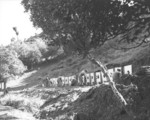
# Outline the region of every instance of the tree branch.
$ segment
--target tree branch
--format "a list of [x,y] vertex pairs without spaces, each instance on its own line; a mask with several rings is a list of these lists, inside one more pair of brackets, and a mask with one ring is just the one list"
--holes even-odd
[[99,61],[97,61],[93,58],[92,57],[91,55],[88,55],[88,59],[93,63],[99,67],[99,68],[103,73],[108,81],[110,86],[111,86],[113,92],[117,98],[119,102],[120,102],[122,107],[125,109],[129,116],[131,116],[132,118],[136,118],[135,117],[132,112],[127,109],[127,105],[128,105],[126,101],[122,95],[117,89],[115,84],[112,79],[111,79],[109,75],[106,67]]

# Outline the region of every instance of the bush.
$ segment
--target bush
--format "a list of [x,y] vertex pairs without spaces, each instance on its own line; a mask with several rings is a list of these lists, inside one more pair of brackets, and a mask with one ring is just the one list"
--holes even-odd
[[26,69],[26,68],[22,62],[22,61],[18,59],[18,56],[16,52],[5,47],[0,47],[0,76],[3,78],[7,77],[11,75],[19,75],[23,73]]
[[26,65],[29,69],[32,68],[33,65],[40,62],[42,57],[42,56],[41,52],[39,48],[36,44],[28,43],[30,42],[20,41],[16,41],[9,46],[10,49],[15,51],[18,55],[19,59],[25,64],[23,65]]

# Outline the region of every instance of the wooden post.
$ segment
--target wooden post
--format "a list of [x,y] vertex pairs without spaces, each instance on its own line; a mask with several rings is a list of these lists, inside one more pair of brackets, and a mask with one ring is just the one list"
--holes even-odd
[[96,80],[97,84],[101,84],[102,82],[101,73],[100,72],[96,72]]
[[0,88],[2,91],[2,83],[0,81]]
[[94,73],[90,73],[91,83],[91,85],[94,85]]
[[6,80],[4,80],[4,90],[6,90]]
[[86,75],[87,85],[90,85],[90,76],[88,72]]

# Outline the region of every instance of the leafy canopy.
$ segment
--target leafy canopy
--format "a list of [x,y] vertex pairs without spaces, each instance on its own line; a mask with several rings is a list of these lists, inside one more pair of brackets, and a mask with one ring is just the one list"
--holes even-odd
[[31,15],[31,21],[33,22],[34,26],[39,27],[43,29],[44,34],[48,35],[56,43],[65,46],[69,47],[70,50],[81,53],[87,55],[92,48],[95,48],[100,46],[110,39],[120,34],[124,34],[131,30],[139,25],[144,25],[150,19],[149,15],[150,11],[150,4],[149,0],[22,0],[22,4],[24,5],[26,11],[30,11]]

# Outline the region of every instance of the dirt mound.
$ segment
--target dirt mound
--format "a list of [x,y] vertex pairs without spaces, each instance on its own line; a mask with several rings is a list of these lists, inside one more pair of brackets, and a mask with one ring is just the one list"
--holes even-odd
[[128,85],[129,86],[121,85],[117,85],[117,88],[122,94],[126,100],[128,104],[127,109],[130,113],[131,111],[135,117],[134,119],[133,116],[129,116],[126,112],[121,106],[120,108],[120,104],[114,95],[110,87],[108,86],[103,86],[93,89],[84,95],[80,97],[76,103],[76,106],[80,106],[81,107],[75,109],[77,113],[75,120],[84,120],[85,117],[85,115],[87,120],[133,120],[150,120],[150,103],[149,105],[150,99],[150,93],[149,95],[150,89],[150,77],[148,76],[127,76],[129,77],[125,77],[124,82],[129,84]]
[[111,88],[109,86],[105,85],[102,85],[99,87],[91,89],[88,93],[83,94],[75,103],[76,104],[74,105],[79,107],[74,107],[74,111],[78,113],[77,114],[75,117],[75,120],[85,120],[86,117],[86,120],[120,120],[130,120],[130,118],[127,114],[126,112],[121,106],[119,102],[114,95]]
[[[129,76],[123,79],[123,81],[127,81],[128,85],[119,84],[117,85],[117,89],[119,90],[126,100],[128,104],[127,109],[125,110],[120,104],[109,85],[102,85],[95,87],[94,87],[87,91],[74,90],[70,88],[65,94],[60,95],[55,98],[45,101],[50,103],[46,106],[47,105],[42,106],[42,108],[38,114],[40,119],[45,119],[50,118],[53,120],[150,120],[150,93],[149,95],[150,89],[150,77],[146,77]],[[78,96],[78,99],[74,101],[68,99],[73,98],[73,96]],[[133,113],[134,117],[133,116],[129,116],[126,110],[128,110],[129,112]]]

